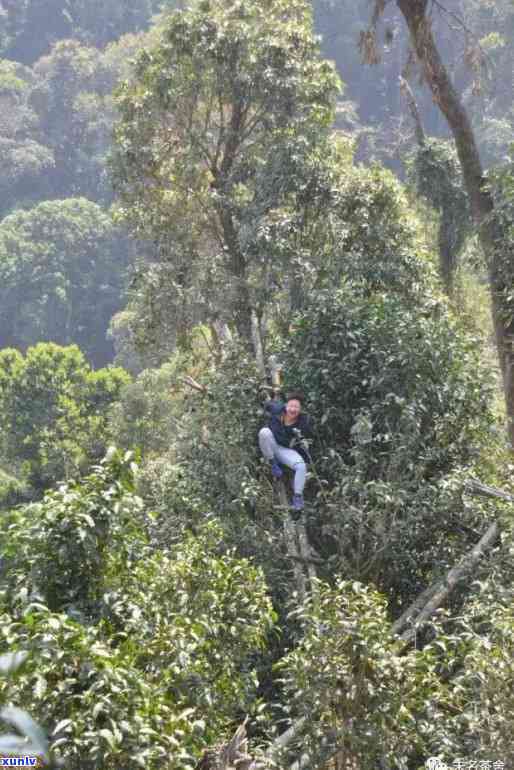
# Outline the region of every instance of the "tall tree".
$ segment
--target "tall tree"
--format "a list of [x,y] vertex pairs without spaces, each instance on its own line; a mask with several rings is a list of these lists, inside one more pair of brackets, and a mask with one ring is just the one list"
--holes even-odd
[[[501,248],[501,230],[495,211],[493,195],[487,186],[474,132],[468,114],[443,62],[434,37],[428,0],[395,0],[407,24],[413,49],[435,102],[445,117],[454,137],[473,219],[477,227],[480,240],[488,265],[493,320],[500,366],[502,372],[510,443],[514,447],[514,357],[512,347],[514,328],[511,293],[513,265],[504,259]],[[374,0],[375,9],[372,24],[376,25],[385,7],[383,0]],[[375,42],[373,34],[366,39]],[[368,54],[374,49],[371,44]]]
[[102,457],[106,450],[106,420],[109,409],[119,396],[121,388],[130,382],[129,374],[118,368],[108,368],[92,371],[77,346],[61,347],[51,343],[38,343],[23,356],[16,350],[7,347],[0,352],[0,452],[11,468],[18,469],[36,492],[86,467],[93,461]]
[[2,167],[0,171],[0,216],[14,205],[21,202],[25,205],[30,201],[48,191],[48,177],[54,165],[54,157],[52,152],[38,135],[38,118],[30,103],[30,95],[33,87],[34,77],[30,69],[11,61],[0,59],[0,153],[2,157]]
[[278,260],[277,239],[269,236],[277,221],[288,222],[299,199],[313,196],[313,179],[321,146],[330,129],[339,82],[331,65],[321,60],[311,26],[310,10],[304,0],[264,0],[260,2],[216,0],[197,4],[189,11],[169,15],[160,45],[140,57],[134,81],[122,90],[119,101],[121,119],[116,132],[115,171],[123,212],[137,236],[150,238],[158,244],[160,262],[169,268],[178,295],[194,286],[209,318],[234,316],[239,334],[248,341],[255,335],[255,318],[261,315],[272,288],[271,270]]
[[121,306],[129,254],[129,244],[107,213],[94,203],[82,198],[43,202],[29,211],[17,211],[0,221],[0,346],[24,347],[46,339],[63,344],[77,343],[96,365],[102,365],[112,360],[113,346],[106,338],[107,327],[112,316]]

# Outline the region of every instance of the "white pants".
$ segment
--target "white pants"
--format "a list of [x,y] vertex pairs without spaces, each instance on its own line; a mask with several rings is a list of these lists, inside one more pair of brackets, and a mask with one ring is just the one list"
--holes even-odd
[[259,446],[264,457],[270,461],[274,459],[278,462],[290,468],[295,471],[294,482],[294,494],[303,494],[306,478],[306,464],[302,456],[296,451],[278,444],[270,428],[264,427],[259,432]]

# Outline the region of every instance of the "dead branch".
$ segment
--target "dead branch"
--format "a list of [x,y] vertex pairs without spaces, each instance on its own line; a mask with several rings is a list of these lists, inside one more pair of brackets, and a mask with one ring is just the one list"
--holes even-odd
[[243,724],[239,726],[231,740],[222,748],[220,752],[206,751],[194,770],[253,770],[256,766],[252,758],[248,755],[247,750],[248,745],[246,729],[248,718],[246,718]]
[[277,751],[284,748],[294,740],[304,727],[307,721],[306,717],[302,717],[297,720],[283,733],[272,743],[272,748]]
[[[429,618],[442,603],[457,584],[475,565],[487,549],[493,545],[499,534],[498,522],[494,522],[470,553],[461,560],[460,564],[452,568],[444,580],[428,587],[404,612],[395,622],[391,629],[392,635],[398,635],[406,641],[410,641],[414,624],[418,627]],[[514,502],[514,496],[498,488],[488,486],[475,479],[468,479],[465,483],[464,488],[468,493],[503,500],[507,502]],[[409,624],[410,630],[404,630]]]
[[489,486],[482,483],[475,479],[468,479],[465,484],[465,491],[471,494],[493,498],[501,499],[507,502],[514,502],[514,496],[498,488]]
[[418,144],[422,149],[425,146],[426,142],[425,134],[418,108],[415,98],[409,83],[404,77],[400,76],[400,91],[406,101],[415,125],[415,133]]
[[181,378],[181,382],[187,385],[193,389],[205,394],[209,393],[208,392],[207,388],[199,383],[189,376],[184,376],[186,377]]
[[438,584],[434,584],[425,589],[416,599],[402,614],[391,627],[391,631],[393,635],[397,635],[420,613],[423,608],[436,592],[438,588]]
[[[417,629],[428,620],[447,598],[451,592],[463,578],[467,576],[483,555],[496,541],[499,535],[499,528],[496,521],[488,529],[481,539],[467,555],[463,558],[459,564],[451,569],[443,580],[431,591],[429,601],[417,612],[413,604],[401,617],[405,619],[402,625],[398,624],[395,633],[406,643],[412,643],[415,639]],[[408,624],[410,626],[400,634],[399,632]]]

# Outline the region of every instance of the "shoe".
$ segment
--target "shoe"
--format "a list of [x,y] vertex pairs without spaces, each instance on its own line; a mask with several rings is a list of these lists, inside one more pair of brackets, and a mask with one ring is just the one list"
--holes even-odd
[[294,494],[292,499],[292,503],[291,506],[293,510],[298,511],[302,511],[304,507],[304,499],[302,495],[300,494]]
[[279,464],[278,464],[276,460],[271,461],[271,471],[274,478],[278,479],[282,478],[283,474],[283,471]]

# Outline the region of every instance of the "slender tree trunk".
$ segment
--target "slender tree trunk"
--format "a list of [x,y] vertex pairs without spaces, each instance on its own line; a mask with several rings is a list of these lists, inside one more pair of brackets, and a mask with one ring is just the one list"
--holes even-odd
[[263,342],[261,334],[261,327],[260,320],[256,312],[252,309],[251,313],[252,341],[257,367],[264,382],[266,379],[266,371],[264,359],[264,351]]
[[435,102],[443,113],[454,136],[472,214],[488,264],[493,322],[500,366],[502,373],[510,444],[514,448],[514,357],[512,347],[514,336],[514,321],[510,321],[511,314],[506,306],[506,287],[499,261],[499,246],[500,234],[492,216],[494,209],[492,196],[485,186],[484,174],[475,139],[468,115],[450,79],[435,43],[430,20],[426,15],[428,0],[397,0],[397,5],[407,23],[412,43]]
[[425,133],[415,98],[411,88],[407,80],[400,76],[400,90],[405,99],[414,122],[415,130],[416,140],[420,148],[424,148],[426,144],[426,140]]
[[454,293],[454,279],[456,270],[455,245],[455,240],[453,226],[453,221],[448,215],[448,211],[440,210],[440,217],[438,233],[439,269],[442,281],[447,295],[451,298]]
[[[219,163],[211,168],[214,180],[212,185],[220,194],[217,210],[227,257],[226,267],[234,283],[236,298],[233,309],[236,329],[242,341],[253,353],[260,369],[260,354],[257,340],[254,334],[253,311],[248,284],[247,264],[240,245],[238,228],[226,199],[230,192],[232,183],[231,174],[241,141],[241,134],[244,129],[247,107],[243,98],[235,97],[231,107],[230,119],[226,129],[223,151]],[[236,71],[238,63],[236,59],[233,64]]]

